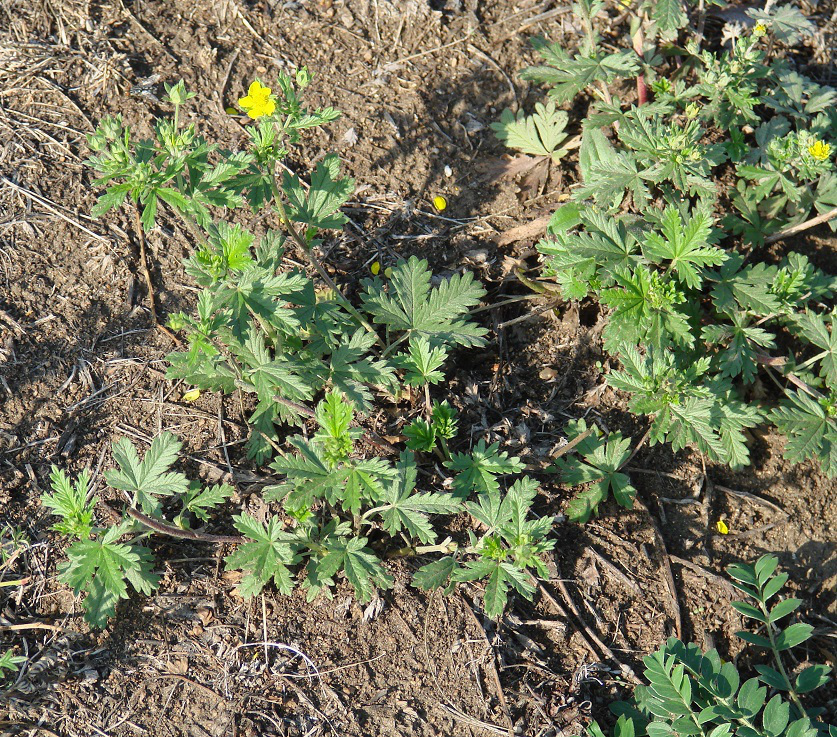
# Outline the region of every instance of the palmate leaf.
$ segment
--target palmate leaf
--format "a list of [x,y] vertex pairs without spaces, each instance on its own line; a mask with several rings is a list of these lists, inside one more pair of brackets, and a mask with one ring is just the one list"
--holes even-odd
[[453,493],[458,497],[465,500],[473,491],[480,492],[496,492],[499,488],[497,476],[520,472],[525,467],[518,457],[509,457],[508,452],[499,452],[499,442],[488,445],[481,439],[470,454],[460,453],[454,453],[449,461],[445,461],[445,467],[458,472],[453,482]]
[[384,482],[395,478],[396,472],[388,462],[383,459],[374,458],[358,460],[341,457],[339,463],[329,457],[321,442],[312,442],[296,435],[288,441],[299,451],[293,455],[281,454],[271,462],[271,469],[286,476],[292,487],[286,506],[292,508],[311,505],[315,499],[323,498],[332,504],[341,506],[352,514],[357,514],[364,504],[379,503],[384,495]]
[[443,556],[443,557],[421,567],[415,574],[413,578],[412,584],[418,588],[425,590],[431,590],[448,585],[454,572],[459,568],[459,564],[453,556]]
[[397,473],[388,462],[379,458],[373,458],[350,462],[347,467],[348,473],[342,495],[342,507],[352,514],[358,514],[364,504],[377,504],[384,498],[384,483],[393,479]]
[[355,182],[350,178],[340,178],[340,160],[336,154],[330,154],[318,163],[312,176],[310,189],[306,193],[297,176],[285,173],[282,187],[289,200],[288,215],[292,221],[299,222],[316,229],[340,229],[348,219],[338,209],[348,200],[354,190]]
[[281,593],[290,594],[294,586],[288,566],[297,562],[291,544],[296,538],[283,530],[283,526],[278,518],[272,517],[264,524],[247,513],[233,517],[236,529],[250,540],[240,545],[236,551],[224,558],[226,570],[240,570],[245,572],[238,589],[242,596],[246,598],[259,594],[266,584],[272,580]]
[[431,525],[427,515],[436,514],[455,514],[462,509],[461,501],[455,496],[450,494],[430,493],[414,493],[417,469],[413,453],[407,451],[402,453],[396,468],[398,476],[385,490],[383,498],[384,503],[379,509],[384,529],[393,536],[403,529],[411,536],[417,538],[423,543],[427,544],[436,540],[436,534]]
[[713,421],[714,402],[709,398],[690,396],[678,403],[669,403],[654,419],[650,434],[651,444],[668,441],[675,451],[694,446],[716,459],[727,461],[727,454],[718,429]]
[[796,325],[806,339],[823,351],[820,360],[820,374],[823,378],[827,387],[837,387],[837,311],[825,316],[809,311],[804,313],[796,315],[795,320]]
[[263,333],[250,326],[246,334],[246,339],[242,342],[232,342],[230,348],[244,365],[243,378],[252,386],[260,401],[273,401],[273,397],[278,394],[291,400],[300,401],[310,400],[313,396],[313,388],[307,378],[303,376],[305,369],[300,360],[289,351],[278,357],[272,356],[266,345]]
[[634,344],[640,343],[660,347],[673,343],[680,345],[690,346],[695,342],[687,315],[675,306],[686,302],[686,298],[674,281],[665,282],[659,273],[641,265],[632,270],[620,269],[614,273],[615,287],[603,290],[600,294],[600,301],[614,309],[603,335],[608,350],[615,351],[620,344],[627,342]]
[[436,432],[434,426],[424,419],[419,417],[414,419],[410,424],[403,429],[403,434],[407,439],[406,444],[408,449],[420,452],[428,452],[432,451],[436,444]]
[[214,291],[214,309],[230,309],[232,328],[236,336],[242,339],[246,336],[251,319],[251,315],[255,315],[269,325],[285,334],[295,334],[300,328],[299,319],[292,308],[281,303],[280,299],[291,300],[299,296],[307,284],[307,278],[301,273],[288,273],[275,275],[266,269],[259,266],[250,266],[218,286]]
[[581,221],[585,228],[582,232],[569,236],[566,241],[566,248],[577,255],[578,259],[593,259],[596,265],[611,275],[620,269],[630,269],[645,260],[639,252],[639,244],[624,219],[611,216],[606,213],[589,209],[580,213]]
[[562,482],[572,486],[590,484],[589,488],[576,496],[568,507],[568,516],[571,520],[583,523],[596,514],[598,506],[612,493],[618,504],[626,508],[632,507],[636,492],[628,476],[618,470],[630,456],[630,438],[623,438],[620,432],[610,434],[605,438],[600,438],[595,434],[590,436],[577,447],[579,455],[559,459],[556,464],[556,470],[560,470]]
[[762,415],[756,407],[741,402],[733,392],[728,380],[704,376],[710,365],[709,358],[694,359],[678,357],[670,350],[650,349],[644,357],[632,346],[627,344],[621,347],[619,356],[625,370],[612,372],[607,380],[613,387],[632,393],[629,406],[633,412],[653,416],[649,437],[651,445],[669,441],[675,450],[695,446],[712,457],[737,467],[748,463],[748,454],[743,430],[758,425]]
[[710,280],[717,282],[712,291],[712,297],[718,310],[727,314],[732,314],[740,309],[746,310],[756,315],[763,316],[779,312],[781,305],[779,299],[771,290],[778,273],[777,266],[760,263],[742,268],[743,260],[739,254],[730,254],[720,269],[717,276],[713,275]]
[[368,538],[358,537],[348,538],[340,536],[330,536],[322,543],[326,553],[321,559],[309,562],[309,574],[315,587],[325,585],[341,570],[354,588],[356,596],[360,603],[368,603],[374,595],[376,586],[387,589],[391,587],[393,582],[384,570],[379,559],[367,546]]
[[555,541],[545,539],[553,527],[553,518],[548,515],[541,517],[532,514],[531,508],[537,494],[538,482],[527,476],[515,482],[504,496],[499,517],[509,517],[498,528],[499,535],[508,547],[512,562],[520,571],[520,575],[525,578],[525,568],[533,568],[542,577],[548,575],[546,567],[539,555],[554,548]]
[[683,3],[679,0],[654,0],[648,4],[650,9],[651,18],[656,21],[661,31],[670,33],[678,30],[684,27],[688,23],[688,18],[683,8]]
[[527,115],[521,109],[516,115],[509,109],[504,109],[499,122],[492,123],[491,127],[499,140],[505,141],[507,146],[535,156],[549,156],[556,163],[567,153],[567,149],[558,147],[569,137],[565,130],[568,120],[568,113],[557,109],[552,101],[545,105],[541,103],[535,104],[535,113]]
[[236,224],[232,225],[222,221],[210,225],[208,229],[209,236],[208,244],[200,249],[195,255],[195,259],[209,269],[217,279],[233,271],[241,271],[253,264],[251,249],[254,239],[253,235]]
[[484,598],[484,606],[486,614],[493,618],[499,617],[503,612],[507,604],[509,591],[513,588],[530,601],[536,589],[531,583],[527,573],[508,561],[492,558],[483,558],[468,562],[463,566],[452,571],[452,578],[457,581],[471,581],[483,579],[487,579]]
[[724,460],[733,468],[740,468],[749,464],[750,460],[749,450],[744,430],[757,426],[763,421],[763,414],[759,407],[750,402],[741,401],[728,379],[717,377],[708,380],[706,386],[710,389],[713,400],[713,425],[717,427],[725,451]]
[[263,463],[273,455],[275,446],[278,441],[278,435],[276,423],[283,419],[279,411],[282,406],[276,403],[272,398],[260,400],[254,412],[249,416],[248,421],[250,432],[247,443],[247,457],[254,460],[259,464]]
[[345,481],[347,472],[343,469],[335,469],[327,459],[321,444],[309,441],[299,436],[293,436],[289,441],[298,451],[295,455],[280,454],[271,462],[270,467],[278,473],[287,476],[299,492],[315,497],[334,499]]
[[786,389],[786,398],[782,402],[781,406],[772,411],[769,416],[781,432],[788,436],[784,457],[792,462],[800,462],[806,459],[815,459],[820,462],[823,472],[830,477],[837,475],[837,412],[829,411],[829,406],[825,401],[821,402],[798,390]]
[[375,323],[385,325],[392,330],[416,333],[433,341],[470,346],[483,346],[486,329],[465,320],[462,316],[472,307],[478,304],[485,292],[479,283],[474,281],[472,273],[456,274],[431,289],[431,274],[426,261],[413,256],[407,261],[398,263],[393,269],[388,292],[379,279],[364,281],[363,306],[372,317]]
[[717,266],[724,262],[726,255],[723,250],[709,243],[712,234],[711,217],[709,213],[701,210],[692,213],[685,223],[677,207],[669,206],[664,210],[661,220],[662,233],[651,232],[646,236],[643,251],[650,260],[656,263],[669,260],[669,269],[673,270],[688,288],[699,289],[704,279],[703,269],[708,266]]
[[[599,164],[612,163],[618,156],[614,147],[605,135],[601,128],[591,125],[585,125],[582,130],[579,152],[579,168],[583,182],[588,185],[591,181],[593,167]],[[554,223],[556,216],[551,220],[548,229],[550,233],[566,232],[580,223],[581,207],[574,203],[568,203],[558,209],[565,214],[563,218],[558,218],[558,222]],[[562,219],[567,221],[566,227],[554,227],[559,225]]]
[[437,384],[444,380],[444,373],[440,369],[444,364],[447,357],[447,352],[443,346],[434,346],[425,338],[419,335],[410,337],[408,353],[396,357],[396,362],[405,372],[404,380],[407,385],[420,387],[426,384]]
[[718,366],[721,375],[733,378],[741,375],[745,383],[752,383],[759,367],[756,360],[757,348],[769,348],[775,345],[773,334],[751,324],[746,314],[735,312],[730,317],[732,324],[716,324],[704,326],[700,337],[708,344],[725,346],[720,353]]
[[600,205],[609,209],[615,209],[621,204],[626,192],[630,192],[635,208],[644,209],[650,201],[650,194],[644,170],[640,170],[636,158],[630,154],[618,153],[610,160],[592,164],[583,185],[576,190],[576,195],[581,198],[591,197]]
[[91,479],[88,469],[82,470],[74,484],[64,471],[53,465],[50,477],[53,494],[44,494],[41,498],[41,504],[53,510],[54,514],[62,519],[53,525],[53,529],[65,535],[83,540],[88,538],[91,533],[94,508],[94,503],[87,500]]
[[165,432],[153,440],[142,462],[132,443],[126,438],[122,438],[114,443],[112,447],[113,456],[120,468],[105,471],[105,479],[112,488],[124,491],[131,495],[133,503],[138,504],[147,515],[156,516],[160,509],[160,501],[155,497],[182,494],[188,492],[188,481],[182,473],[168,471],[178,458],[182,443],[172,434]]
[[797,43],[802,36],[811,36],[817,27],[797,8],[792,5],[769,4],[765,9],[751,8],[746,11],[747,15],[757,22],[764,23],[778,41],[792,45]]
[[142,546],[116,542],[126,532],[122,524],[108,530],[100,540],[79,540],[67,549],[68,561],[61,569],[60,578],[77,593],[87,593],[84,603],[85,619],[92,627],[103,628],[114,614],[116,605],[120,599],[128,598],[127,582],[138,592],[149,594],[159,585],[159,577],[151,572],[152,560],[151,552]]
[[631,77],[641,69],[636,54],[630,51],[621,51],[608,54],[594,53],[587,55],[570,56],[559,44],[549,44],[539,39],[532,43],[549,66],[532,66],[521,71],[520,76],[524,79],[549,85],[549,95],[560,103],[571,100],[590,85],[598,81],[609,83],[620,77]]
[[372,406],[372,395],[368,386],[378,386],[390,391],[394,388],[396,380],[395,369],[389,361],[371,358],[367,355],[376,338],[365,329],[361,328],[354,332],[348,341],[341,335],[342,341],[332,352],[328,360],[328,380],[333,387],[343,393],[346,399],[350,401],[358,411],[368,413]]
[[[515,481],[504,496],[498,517],[500,533],[507,542],[515,541],[526,536],[536,540],[538,536],[529,534],[535,529],[540,527],[541,520],[529,520],[530,509],[537,495],[538,482],[530,477],[525,476]],[[551,529],[551,522],[550,518],[545,519]]]
[[190,488],[183,499],[184,509],[192,513],[200,520],[205,522],[209,520],[208,511],[221,504],[231,497],[234,492],[233,487],[228,484],[218,484],[203,488],[199,483],[194,482],[194,488]]
[[837,288],[837,277],[826,274],[813,266],[805,255],[794,252],[790,252],[782,262],[774,284],[772,290],[788,308],[790,312],[797,312],[801,304],[812,301],[821,301],[832,296]]
[[326,396],[316,407],[315,415],[320,428],[314,439],[323,449],[323,456],[331,468],[347,459],[353,448],[353,441],[363,432],[358,428],[349,430],[353,417],[352,406],[345,401],[339,392],[331,391]]

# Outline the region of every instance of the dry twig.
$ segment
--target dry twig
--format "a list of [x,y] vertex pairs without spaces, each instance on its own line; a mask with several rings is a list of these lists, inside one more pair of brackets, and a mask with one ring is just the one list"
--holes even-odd
[[666,547],[665,542],[655,517],[651,514],[649,509],[638,498],[634,500],[634,506],[641,511],[646,513],[651,523],[654,533],[656,542],[662,553],[662,557],[663,571],[672,608],[675,621],[675,629],[678,639],[682,639],[682,616],[676,589],[676,585],[671,566],[670,557]]
[[817,216],[797,225],[789,227],[772,235],[768,236],[765,240],[765,244],[771,244],[778,241],[829,221],[837,217],[837,207],[833,209]]
[[[642,684],[633,669],[619,661],[611,650],[585,622],[571,597],[561,577],[560,571],[558,571],[558,578],[554,581],[572,614],[588,648],[595,658],[606,658],[617,664],[623,676],[635,685]],[[554,608],[566,619],[570,619],[565,608],[552,596],[542,583],[538,581],[537,585],[541,593]]]

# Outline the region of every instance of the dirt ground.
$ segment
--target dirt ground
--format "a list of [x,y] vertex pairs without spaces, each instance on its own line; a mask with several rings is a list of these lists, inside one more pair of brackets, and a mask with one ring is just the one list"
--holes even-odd
[[[310,100],[344,112],[327,139],[307,138],[292,165],[304,173],[325,150],[337,150],[358,184],[345,233],[326,245],[325,260],[350,293],[370,264],[419,253],[439,272],[472,267],[495,301],[527,293],[511,267],[534,268],[533,236],[504,244],[500,234],[552,211],[576,177],[571,163],[525,185],[496,175],[502,151],[489,127],[505,106],[532,105],[542,94],[521,82],[515,72],[532,61],[531,35],[573,36],[566,3],[534,0],[132,0],[0,0],[0,520],[5,551],[13,551],[12,525],[30,541],[2,565],[3,579],[26,578],[24,586],[0,588],[0,650],[15,646],[28,662],[0,704],[1,734],[130,736],[313,735],[444,737],[582,734],[592,718],[608,720],[606,704],[630,692],[630,673],[671,634],[737,656],[740,619],[727,604],[734,594],[722,575],[726,564],[776,553],[817,634],[798,655],[834,664],[837,621],[837,486],[808,464],[789,466],[782,459],[782,442],[768,433],[753,436],[754,466],[741,473],[702,463],[699,454],[646,446],[628,468],[643,503],[629,513],[608,504],[588,526],[559,524],[550,578],[532,604],[518,599],[498,624],[483,617],[478,585],[445,599],[409,587],[410,562],[391,565],[397,586],[363,609],[345,589],[311,604],[270,591],[248,602],[238,598],[220,560],[229,551],[195,543],[154,542],[163,583],[154,597],[133,597],[103,633],[88,631],[72,593],[54,578],[64,552],[39,499],[54,463],[73,472],[110,467],[110,442],[125,435],[142,444],[164,428],[181,435],[189,449],[188,470],[210,480],[229,476],[223,446],[230,455],[239,505],[253,499],[253,469],[241,452],[244,427],[235,404],[208,393],[192,404],[163,376],[170,339],[152,330],[130,213],[88,218],[95,196],[84,138],[104,115],[119,113],[143,136],[164,108],[149,94],[182,77],[197,97],[188,113],[206,137],[235,148],[245,137],[240,123],[225,113],[251,82],[306,63],[315,74]],[[558,429],[569,418],[587,416],[639,439],[646,427],[626,414],[624,399],[602,385],[601,316],[595,306],[545,308],[533,300],[486,311],[479,316],[493,332],[487,348],[456,357],[451,396],[472,439],[500,440],[531,463],[543,459],[561,439]],[[192,309],[195,290],[181,264],[194,244],[178,225],[163,218],[148,240],[160,313]],[[837,274],[835,239],[823,228],[784,246],[806,252],[818,266]],[[539,512],[560,515],[571,494],[544,474]],[[832,687],[816,697],[834,721],[837,694]],[[442,216],[430,204],[437,194],[450,202]],[[726,519],[731,534],[717,534],[717,519]]]

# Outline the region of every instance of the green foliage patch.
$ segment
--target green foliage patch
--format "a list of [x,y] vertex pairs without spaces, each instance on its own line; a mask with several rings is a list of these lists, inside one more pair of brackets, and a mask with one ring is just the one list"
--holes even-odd
[[[484,346],[487,331],[468,317],[486,293],[469,271],[435,280],[426,261],[415,257],[394,262],[380,275],[363,280],[355,301],[347,298],[319,261],[317,250],[330,230],[340,230],[347,220],[341,209],[354,191],[354,182],[341,174],[339,158],[329,153],[318,162],[308,180],[280,168],[302,133],[336,119],[334,109],[307,110],[300,95],[310,79],[306,70],[279,77],[277,93],[256,80],[240,103],[254,121],[245,128],[249,141],[244,151],[228,152],[202,138],[194,124],[181,125],[179,112],[192,96],[181,83],[166,88],[174,117],[156,121],[153,138],[137,141],[119,117],[105,119],[89,140],[99,185],[105,185],[95,215],[133,203],[143,229],[152,229],[163,211],[177,218],[197,242],[185,268],[200,288],[194,312],[172,315],[168,325],[183,334],[186,345],[168,355],[168,377],[199,390],[238,395],[249,427],[247,454],[257,466],[267,467],[273,482],[261,492],[265,511],[256,516],[244,509],[230,518],[237,535],[210,534],[206,528],[225,522],[221,512],[235,496],[229,484],[205,486],[176,469],[183,444],[167,431],[155,438],[143,456],[125,437],[112,444],[114,467],[103,474],[106,484],[126,505],[121,521],[109,526],[95,524],[100,499],[86,470],[74,481],[56,468],[43,502],[59,519],[53,529],[72,540],[59,578],[84,597],[85,619],[102,628],[131,589],[148,595],[160,585],[148,539],[153,534],[237,545],[224,559],[227,569],[242,572],[238,591],[249,598],[270,585],[288,595],[299,585],[309,600],[346,580],[361,603],[394,584],[384,561],[391,556],[437,556],[415,572],[416,586],[449,590],[459,581],[486,581],[485,612],[499,617],[512,590],[529,599],[546,567],[540,556],[551,549],[552,518],[533,513],[538,484],[524,475],[521,460],[480,439],[471,450],[452,452],[447,444],[457,438],[458,414],[448,401],[433,401],[430,389],[445,382],[451,351]],[[372,412],[399,403],[406,413],[401,425],[406,447],[396,448],[367,428]],[[456,515],[470,515],[473,527],[457,541],[439,538],[446,522]],[[539,144],[547,154],[560,159],[564,137],[554,134]],[[534,136],[545,128],[523,124],[509,135]],[[552,126],[566,115],[549,106],[542,111]],[[264,224],[259,236],[244,224],[249,216]],[[289,260],[288,250],[307,259],[307,268]],[[233,223],[229,211],[236,207],[242,215]]]
[[[616,702],[610,708],[618,717],[612,733],[613,737],[726,737],[735,734],[751,737],[835,737],[837,727],[820,722],[823,709],[805,706],[801,697],[831,681],[831,667],[819,664],[809,664],[793,673],[788,670],[787,652],[811,638],[814,629],[806,623],[796,622],[783,627],[780,622],[798,609],[802,602],[797,598],[776,599],[788,578],[786,573],[777,574],[778,558],[765,554],[753,565],[744,564],[729,566],[733,586],[745,594],[747,601],[732,601],[730,605],[759,628],[755,631],[746,630],[736,633],[744,641],[769,652],[774,665],[755,665],[756,675],[745,680],[735,662],[724,662],[715,649],[704,653],[695,645],[672,638],[659,650],[643,659],[648,686],[637,686],[631,702]],[[601,727],[594,721],[589,730],[590,737],[605,737]]]
[[[836,90],[801,74],[788,56],[776,53],[782,44],[799,43],[814,28],[796,7],[771,3],[763,10],[746,10],[752,21],[719,50],[704,48],[689,22],[701,13],[679,2],[645,2],[626,10],[628,49],[605,48],[595,25],[610,9],[597,0],[581,0],[572,7],[585,33],[575,53],[539,38],[534,45],[545,63],[522,71],[522,77],[546,85],[551,98],[560,103],[588,104],[586,117],[567,122],[555,108],[556,135],[580,125],[578,174],[570,202],[557,208],[539,245],[545,277],[554,280],[566,301],[597,300],[609,317],[603,333],[604,349],[622,365],[610,371],[607,383],[628,394],[630,411],[651,421],[649,442],[700,450],[708,459],[739,468],[750,464],[749,431],[768,423],[787,437],[785,456],[793,464],[811,459],[830,477],[837,475],[837,370],[834,296],[837,280],[783,244],[785,238],[822,218],[837,230]],[[587,519],[610,486],[619,503],[629,503],[605,473],[589,469],[613,466],[601,455],[595,464],[557,465],[565,480],[589,478],[595,485],[574,503],[578,519]],[[526,153],[533,147],[511,133],[508,111],[496,128],[500,139]],[[542,112],[519,130],[537,129],[540,141],[551,140]],[[614,457],[622,452],[619,439],[610,443]]]

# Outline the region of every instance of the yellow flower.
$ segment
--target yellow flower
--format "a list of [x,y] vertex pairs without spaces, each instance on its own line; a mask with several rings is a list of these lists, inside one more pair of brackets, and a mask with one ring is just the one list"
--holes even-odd
[[817,141],[807,148],[809,153],[816,161],[824,161],[828,159],[830,155],[831,148],[830,144],[821,141]]
[[257,119],[265,115],[270,115],[276,110],[276,104],[274,100],[271,96],[271,88],[263,86],[258,80],[251,83],[247,96],[239,99],[239,104],[247,113],[250,118]]
[[721,535],[725,535],[729,534],[729,527],[723,519],[719,519],[716,523],[716,528]]
[[753,35],[758,38],[765,36],[767,32],[767,28],[765,24],[761,23],[757,23],[754,28]]
[[373,275],[377,275],[379,274],[381,269],[381,265],[379,261],[375,261],[370,265],[370,270]]
[[189,391],[183,394],[183,400],[189,402],[194,402],[199,398],[201,394],[201,390],[196,388]]
[[447,206],[447,200],[442,196],[436,196],[433,200],[433,204],[437,211],[441,212],[445,210]]

